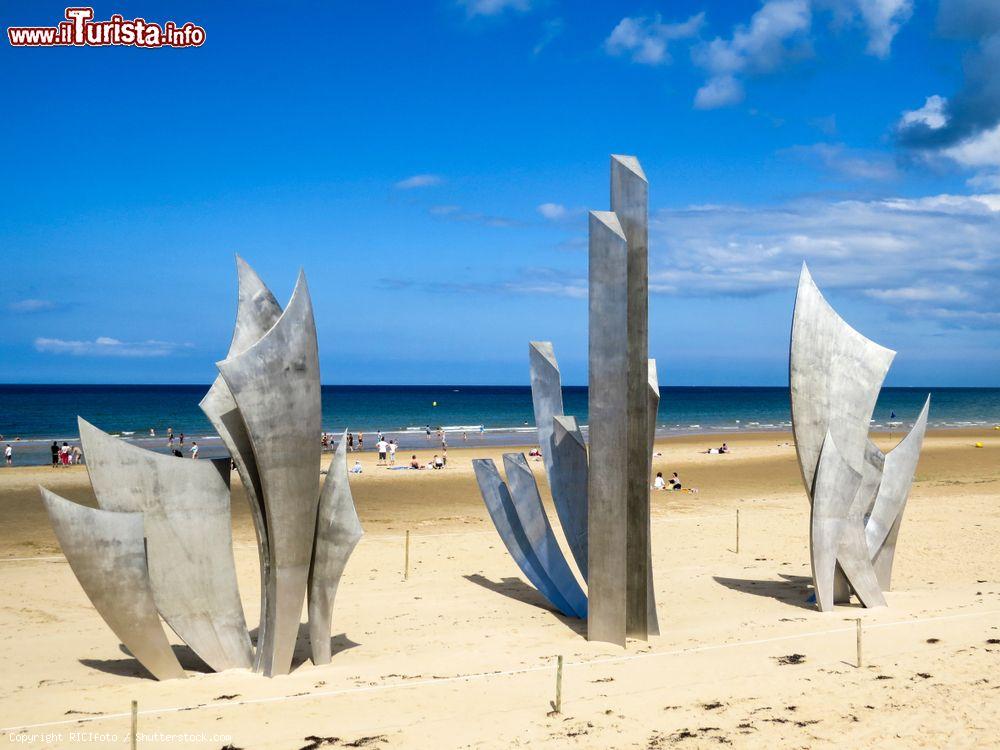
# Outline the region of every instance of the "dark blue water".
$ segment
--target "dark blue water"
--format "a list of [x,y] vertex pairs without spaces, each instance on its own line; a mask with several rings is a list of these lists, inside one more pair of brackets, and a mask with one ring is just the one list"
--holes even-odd
[[[109,432],[134,433],[135,437],[148,437],[151,428],[161,437],[169,427],[192,436],[209,436],[213,431],[197,405],[208,386],[191,385],[0,385],[0,433],[5,440],[77,437],[77,414]],[[529,386],[324,386],[322,426],[325,431],[419,431],[426,427],[458,427],[475,434],[481,425],[492,432],[534,426]],[[772,387],[664,387],[661,392],[661,404],[657,424],[660,430],[708,432],[721,429],[787,429],[790,420],[787,388]],[[874,415],[874,428],[887,426],[893,411],[897,421],[907,425],[915,418],[927,393],[932,391],[931,425],[937,427],[992,425],[1000,422],[1000,388],[885,388],[882,392]],[[565,411],[587,423],[587,392],[585,387],[564,388]]]

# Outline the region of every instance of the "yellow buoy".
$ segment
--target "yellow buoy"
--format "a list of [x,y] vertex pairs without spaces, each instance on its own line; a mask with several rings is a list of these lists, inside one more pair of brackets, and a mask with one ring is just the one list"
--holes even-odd
[[976,442],[975,445],[976,448],[983,448],[983,443],[981,442]]

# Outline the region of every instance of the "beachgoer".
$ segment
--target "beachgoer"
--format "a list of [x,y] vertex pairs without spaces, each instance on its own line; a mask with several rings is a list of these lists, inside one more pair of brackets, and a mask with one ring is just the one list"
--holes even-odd
[[5,451],[5,461],[7,466],[11,466],[13,462],[13,452],[12,447],[8,444],[6,444]]
[[357,439],[358,451],[363,452],[363,439],[364,437],[363,432],[359,432]]
[[432,464],[431,464],[434,469],[439,469],[443,468],[444,464],[441,458],[436,454],[433,457]]
[[363,468],[359,459],[356,459],[350,471],[353,474],[359,474],[363,473]]
[[197,442],[193,442],[190,451],[192,459],[197,459],[198,455],[199,449]]
[[63,466],[69,465],[69,448],[67,443],[63,441],[60,451],[60,459]]
[[83,463],[83,454],[82,449],[78,446],[73,446],[71,450],[71,459],[74,463],[78,465]]
[[354,438],[353,433],[348,432],[347,435],[347,449],[350,453],[354,451]]
[[179,436],[179,443],[182,447],[184,443],[185,436],[183,432],[181,432]]
[[677,472],[673,472],[671,477],[668,481],[671,489],[674,490],[681,490],[682,486]]
[[466,431],[463,431],[462,437],[463,441],[467,441],[468,440],[468,436]]
[[149,432],[151,438],[155,438],[155,430],[154,428],[150,428]]
[[182,453],[179,449],[175,448],[171,450],[173,451],[172,452],[175,457],[183,458],[183,454]]
[[388,449],[388,443],[381,436],[376,445],[378,456],[378,464],[385,465]]
[[662,472],[657,472],[654,482],[653,489],[658,491],[666,489],[666,483],[663,477]]
[[410,467],[412,469],[419,469],[421,468],[415,454],[411,456]]
[[388,457],[390,465],[394,465],[397,446],[395,439],[388,441]]
[[52,467],[57,467],[59,462],[59,447],[57,442],[54,440],[50,448],[51,452],[51,459]]
[[328,439],[327,435],[324,431],[321,435],[321,450],[324,451],[328,448]]
[[426,439],[430,440],[431,434],[431,430],[429,426],[430,425],[425,425],[425,427]]
[[729,451],[728,445],[724,442],[720,448],[719,449],[719,453],[722,454],[728,453]]

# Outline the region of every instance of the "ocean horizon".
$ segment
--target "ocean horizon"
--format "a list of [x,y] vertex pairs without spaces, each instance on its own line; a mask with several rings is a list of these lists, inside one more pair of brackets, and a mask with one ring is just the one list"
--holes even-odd
[[[47,443],[52,440],[74,442],[78,437],[77,414],[103,430],[158,450],[166,450],[166,430],[185,434],[186,442],[201,441],[199,456],[226,456],[224,447],[198,406],[209,385],[144,385],[0,384],[0,434],[5,442],[19,443],[17,464],[35,464],[48,462]],[[360,432],[369,434],[372,445],[377,431],[396,437],[403,449],[436,445],[425,433],[445,429],[449,445],[517,445],[531,442],[534,423],[530,386],[412,385],[408,386],[322,385],[322,430],[329,433]],[[662,386],[657,422],[657,435],[790,430],[789,388],[777,386]],[[970,428],[1000,424],[1000,388],[916,387],[885,387],[881,391],[872,420],[872,430],[906,430],[913,423],[928,393],[932,393],[930,428]],[[564,409],[582,425],[587,425],[587,387],[563,386]]]

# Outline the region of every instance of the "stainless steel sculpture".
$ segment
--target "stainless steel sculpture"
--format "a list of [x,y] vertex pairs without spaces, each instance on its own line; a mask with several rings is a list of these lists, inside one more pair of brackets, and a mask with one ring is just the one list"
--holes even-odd
[[[270,555],[260,476],[250,439],[234,398],[223,377],[219,374],[199,405],[226,446],[239,474],[250,509],[257,539],[261,585],[259,626],[257,635],[258,643],[264,643],[269,622],[267,617],[270,562]],[[255,272],[241,257],[237,256],[238,296],[237,312],[233,335],[227,357],[232,357],[242,353],[263,337],[277,321],[282,311],[274,296]],[[255,669],[260,670],[259,657],[263,652],[258,648]]]
[[346,430],[332,458],[319,500],[314,553],[309,576],[308,603],[308,620],[312,659],[315,664],[325,664],[331,661],[331,630],[333,606],[340,580],[349,558],[363,534],[350,488],[346,452]]
[[306,592],[316,524],[319,487],[320,382],[315,322],[304,274],[300,273],[292,298],[279,319],[263,337],[242,352],[217,364],[243,419],[260,477],[269,556],[266,586],[266,608],[262,639],[258,639],[259,668],[267,677],[289,672]]
[[849,599],[852,590],[865,606],[885,606],[882,590],[888,590],[895,542],[926,427],[929,397],[911,433],[886,456],[868,438],[869,425],[881,385],[895,354],[854,331],[826,302],[803,263],[795,305],[790,346],[790,389],[793,431],[803,481],[811,504],[810,543],[817,606],[824,612]]
[[138,512],[116,512],[86,507],[70,501],[40,487],[42,498],[59,543],[75,575],[97,611],[133,656],[157,679],[181,678],[185,675],[167,639],[158,616],[149,576],[144,541],[143,514]]
[[611,158],[611,209],[617,217],[627,244],[627,403],[626,407],[627,425],[626,584],[626,634],[632,637],[646,639],[649,631],[647,601],[650,576],[649,565],[649,481],[650,455],[648,445],[649,420],[647,396],[648,375],[648,183],[637,157],[614,154]]
[[232,549],[229,476],[229,460],[196,461],[153,452],[125,442],[102,431],[81,418],[78,422],[82,447],[87,458],[87,467],[98,504],[102,510],[139,513],[144,525],[150,584],[157,610],[172,628],[213,671],[251,667],[252,660],[251,644],[239,594]]
[[532,397],[539,444],[555,508],[571,551],[583,577],[587,579],[587,454],[585,445],[574,418],[564,416],[561,377],[552,342],[529,342],[529,355]]
[[[628,336],[628,245],[616,213],[591,211],[589,222],[589,425],[590,461],[588,496],[588,599],[589,603],[588,638],[624,645],[626,636],[628,520]],[[641,570],[647,569],[644,559]]]
[[[590,213],[589,302],[589,456],[575,419],[564,414],[559,368],[550,342],[530,342],[529,351],[533,402],[538,439],[557,515],[580,573],[589,586],[586,604],[589,638],[624,645],[626,636],[644,638],[659,632],[653,584],[649,507],[649,481],[659,393],[655,362],[648,359],[648,260],[647,239],[648,185],[638,160],[630,156],[611,156],[611,211]],[[505,456],[509,489],[491,462],[476,462],[481,491],[502,538],[528,578],[560,609],[559,598],[574,606],[575,585],[567,583],[568,566],[556,544],[528,463]]]
[[914,476],[926,430],[930,403],[929,395],[915,423],[907,435],[885,458],[881,482],[865,528],[867,545],[881,589],[887,592],[891,587],[891,575],[894,558],[895,547],[905,507]]
[[536,551],[528,537],[509,489],[492,459],[474,459],[472,463],[479,487],[490,516],[501,538],[515,562],[531,583],[554,607],[567,616],[575,617],[580,616],[548,574]]

